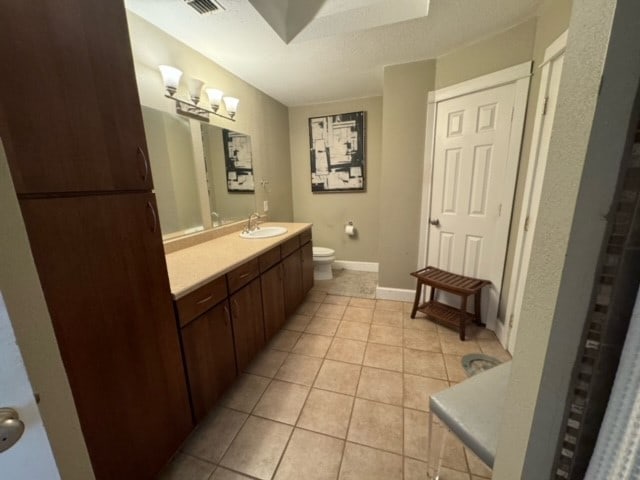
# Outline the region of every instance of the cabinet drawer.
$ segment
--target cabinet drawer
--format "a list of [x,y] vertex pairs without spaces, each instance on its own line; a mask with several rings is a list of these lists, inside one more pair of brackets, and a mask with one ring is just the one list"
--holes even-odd
[[227,274],[227,279],[229,291],[231,294],[248,283],[253,279],[257,277],[259,273],[259,259],[256,258],[249,261]]
[[299,248],[300,245],[298,236],[297,236],[281,244],[281,257],[284,258]]
[[199,288],[193,292],[178,300],[176,302],[180,325],[183,326],[227,297],[227,288],[224,277],[220,277]]
[[274,265],[280,261],[280,247],[276,247],[263,254],[259,258],[259,264],[260,272],[263,273],[265,272]]
[[301,246],[306,244],[307,243],[312,240],[312,233],[311,228],[307,230],[302,232],[299,236],[299,242]]

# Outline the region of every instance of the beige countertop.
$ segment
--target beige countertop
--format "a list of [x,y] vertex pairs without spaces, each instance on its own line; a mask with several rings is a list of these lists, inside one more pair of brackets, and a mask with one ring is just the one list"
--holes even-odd
[[288,230],[285,234],[274,237],[261,239],[244,239],[239,236],[239,231],[183,249],[166,255],[166,259],[171,292],[174,299],[178,299],[210,281],[226,273],[306,230],[312,228],[310,223],[279,223],[268,222],[260,226],[283,226]]

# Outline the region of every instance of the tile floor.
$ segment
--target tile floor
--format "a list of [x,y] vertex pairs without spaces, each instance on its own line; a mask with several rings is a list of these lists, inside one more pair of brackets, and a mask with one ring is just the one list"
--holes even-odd
[[[312,290],[299,310],[238,379],[213,412],[200,424],[162,475],[164,480],[315,479],[409,480],[426,478],[428,407],[428,396],[466,378],[460,362],[462,355],[479,351],[506,361],[510,358],[490,331],[472,328],[468,340],[460,343],[455,332],[435,325],[423,318],[410,319],[411,304],[328,294],[317,287]],[[474,455],[453,438],[448,438],[441,480],[477,480],[491,477],[491,471]]]

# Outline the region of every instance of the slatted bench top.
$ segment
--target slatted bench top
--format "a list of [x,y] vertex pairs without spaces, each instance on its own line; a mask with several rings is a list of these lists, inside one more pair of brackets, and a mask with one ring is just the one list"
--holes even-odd
[[434,267],[429,266],[410,274],[417,278],[424,284],[453,293],[465,295],[471,295],[476,293],[481,290],[484,286],[490,284],[490,281],[473,278],[447,272]]

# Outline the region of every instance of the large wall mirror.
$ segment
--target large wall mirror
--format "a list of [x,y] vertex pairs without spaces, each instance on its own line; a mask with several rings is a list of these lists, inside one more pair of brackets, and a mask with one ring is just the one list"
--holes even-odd
[[141,106],[163,237],[165,240],[220,226],[243,219],[256,210],[255,203],[251,140],[249,136],[148,107]]

